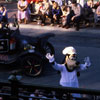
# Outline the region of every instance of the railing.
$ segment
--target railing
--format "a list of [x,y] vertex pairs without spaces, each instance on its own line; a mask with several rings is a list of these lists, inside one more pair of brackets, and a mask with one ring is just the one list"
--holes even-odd
[[[14,80],[15,81],[11,80],[10,82],[0,82],[0,91],[1,89],[0,96],[1,96],[3,100],[19,100],[21,99],[19,98],[23,98],[20,100],[28,100],[32,100],[31,98],[35,98],[33,100],[36,99],[37,100],[72,100],[74,98],[76,100],[100,100],[99,95],[100,97],[100,90],[91,89],[77,88],[66,87],[56,86],[40,85],[35,85],[22,83],[18,81]],[[72,94],[74,93],[78,93],[82,95],[81,97],[73,97]],[[38,92],[37,92],[34,90],[38,90]],[[37,94],[39,95],[36,95]],[[35,96],[32,96],[33,95]]]
[[[20,82],[21,76],[17,75],[16,73],[12,73],[9,77],[8,80],[10,81],[4,82],[0,82],[0,98],[1,96],[0,100],[100,100],[100,90],[91,89],[77,88],[66,87],[56,86],[41,85],[33,84],[28,84]],[[75,96],[72,95],[74,94],[80,94],[80,96],[79,97]]]

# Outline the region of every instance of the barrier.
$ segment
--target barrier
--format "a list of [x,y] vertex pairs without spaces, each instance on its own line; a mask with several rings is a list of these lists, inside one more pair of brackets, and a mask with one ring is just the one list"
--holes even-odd
[[[10,80],[10,83],[9,81],[7,82],[0,82],[0,91],[1,89],[0,95],[3,99],[4,100],[19,100],[19,98],[23,98],[23,100],[26,100],[25,98],[27,98],[27,100],[29,100],[31,100],[28,98],[34,98],[38,100],[42,100],[40,99],[47,100],[72,100],[72,98],[74,98],[76,100],[100,100],[100,90],[91,89],[77,88],[66,87],[56,86],[40,85],[34,84],[30,84],[22,83],[16,80]],[[73,97],[72,94],[73,93],[78,93],[83,95],[83,94],[86,96],[77,97]],[[38,93],[38,95],[43,95],[41,96],[31,96],[31,94],[35,94],[37,92],[35,91],[34,93],[34,90],[39,90]],[[45,96],[46,98],[43,97]]]

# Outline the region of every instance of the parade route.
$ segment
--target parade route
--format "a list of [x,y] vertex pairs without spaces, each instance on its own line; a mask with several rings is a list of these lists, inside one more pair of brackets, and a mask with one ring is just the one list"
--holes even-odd
[[[49,39],[49,40],[53,45],[55,49],[55,58],[57,62],[57,63],[61,63],[63,58],[64,58],[64,55],[62,55],[62,50],[67,46],[73,46],[76,48],[78,56],[78,60],[82,63],[84,63],[84,57],[89,56],[92,64],[91,67],[86,70],[81,72],[81,74],[79,78],[80,87],[85,88],[95,89],[99,89],[100,91],[100,77],[99,79],[100,73],[100,27],[95,27],[82,28],[78,31],[74,31],[76,30],[73,28],[65,29],[60,27],[54,26],[45,26],[35,25],[32,23],[28,23],[30,24],[20,24],[20,31],[22,35],[31,36],[35,37],[40,35],[43,34],[54,33],[55,35],[55,37]],[[55,86],[59,85],[60,74],[58,74],[50,65],[46,65],[45,64],[43,74],[42,72],[41,76],[33,78],[32,77],[28,77],[24,75],[22,75],[22,79],[21,81],[26,83],[37,84],[50,85],[52,86],[57,85]],[[15,68],[5,67],[1,66],[0,73],[0,81],[7,81],[10,74],[10,72]],[[16,8],[16,3],[8,3],[10,4],[5,4],[8,8],[8,13],[9,17],[16,13],[17,9]],[[14,6],[9,6],[12,5]]]

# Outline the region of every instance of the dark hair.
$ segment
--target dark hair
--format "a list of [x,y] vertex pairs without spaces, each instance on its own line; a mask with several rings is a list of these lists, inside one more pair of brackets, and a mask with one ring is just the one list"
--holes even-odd
[[51,2],[56,2],[53,0],[51,0]]
[[72,4],[76,4],[77,3],[76,0],[72,0]]

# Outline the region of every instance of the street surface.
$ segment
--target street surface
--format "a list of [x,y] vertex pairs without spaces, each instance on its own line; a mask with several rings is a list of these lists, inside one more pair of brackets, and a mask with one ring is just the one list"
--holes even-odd
[[[81,74],[79,78],[80,87],[85,88],[96,89],[100,89],[100,53],[100,31],[99,27],[97,28],[92,28],[94,27],[88,28],[83,28],[76,32],[74,28],[67,29],[63,29],[56,26],[44,26],[42,27],[38,25],[34,25],[31,23],[26,25],[25,24],[21,24],[20,26],[20,30],[22,35],[35,36],[33,37],[38,36],[45,33],[54,33],[55,35],[55,37],[49,39],[49,40],[53,45],[55,49],[55,58],[57,62],[57,63],[61,63],[64,57],[62,54],[62,50],[67,46],[73,46],[76,48],[78,55],[78,60],[82,63],[84,63],[84,57],[89,56],[92,64],[91,67],[86,70],[81,72]],[[44,71],[41,75],[41,76],[33,78],[32,77],[28,77],[22,74],[22,80],[20,81],[27,83],[35,84],[52,85],[59,85],[60,74],[59,74],[49,65],[45,65]],[[1,64],[0,71],[0,81],[7,81],[8,78],[12,70],[13,71],[15,69],[13,65],[13,68],[9,66],[2,66]],[[13,7],[15,7],[14,9],[10,9],[10,6],[8,5],[9,12],[11,11],[13,13],[9,13],[9,16],[10,16],[18,10],[16,10],[16,4],[14,4]]]
[[[78,55],[78,60],[82,63],[84,63],[84,57],[89,56],[91,61],[92,65],[90,68],[86,70],[81,72],[81,74],[79,78],[80,87],[87,88],[91,88],[100,89],[100,77],[99,79],[100,71],[100,66],[99,68],[100,62],[100,54],[99,56],[100,50],[100,36],[99,29],[87,28],[89,29],[80,29],[80,31],[78,32],[71,28],[67,30],[65,29],[55,27],[51,27],[43,26],[45,27],[38,26],[26,25],[20,25],[22,34],[32,36],[36,36],[45,33],[49,32],[54,33],[55,33],[55,37],[51,38],[50,37],[50,42],[52,43],[55,48],[56,55],[55,58],[58,63],[62,63],[61,62],[64,57],[62,54],[62,51],[64,47],[69,46],[74,46],[76,48]],[[48,73],[43,73],[46,74],[40,77],[35,79],[35,81],[39,82],[39,81],[44,84],[49,84],[50,82],[50,85],[54,85],[58,84],[60,77],[60,76],[53,68],[53,71]],[[31,28],[27,28],[28,26]],[[31,78],[30,80],[32,81]],[[25,27],[26,26],[26,29]],[[24,30],[23,28],[24,27]],[[29,81],[29,78],[28,79]]]

